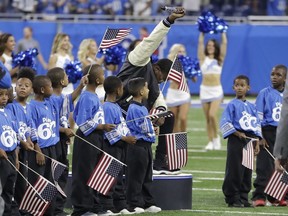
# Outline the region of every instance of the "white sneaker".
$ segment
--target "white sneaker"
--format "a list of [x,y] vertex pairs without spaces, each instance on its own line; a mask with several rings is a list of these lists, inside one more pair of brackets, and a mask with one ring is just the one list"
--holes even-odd
[[214,138],[213,141],[213,149],[216,150],[220,150],[221,149],[221,145],[220,136],[217,136],[217,138]]
[[83,214],[81,215],[83,216],[97,216],[97,214],[92,212],[87,212]]
[[145,212],[154,213],[160,212],[162,209],[159,207],[152,205],[154,206],[150,206],[150,207],[145,209]]
[[143,213],[146,211],[144,209],[139,207],[135,207],[134,210],[136,215],[137,214]]
[[214,148],[213,142],[212,141],[208,141],[210,142],[206,145],[205,150],[213,150]]
[[124,208],[124,210],[123,208],[120,212],[120,214],[128,215],[131,215],[137,213],[134,211],[129,211],[129,210]]

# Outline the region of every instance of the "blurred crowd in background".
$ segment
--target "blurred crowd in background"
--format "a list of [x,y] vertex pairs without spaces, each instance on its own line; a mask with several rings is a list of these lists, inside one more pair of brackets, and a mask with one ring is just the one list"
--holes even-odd
[[160,7],[165,6],[182,6],[186,9],[187,15],[198,16],[202,10],[209,10],[219,16],[239,16],[260,15],[283,16],[287,15],[287,0],[0,0],[0,13],[33,13],[56,14],[87,14],[110,15],[121,15],[144,16],[150,15],[155,16],[164,14]]

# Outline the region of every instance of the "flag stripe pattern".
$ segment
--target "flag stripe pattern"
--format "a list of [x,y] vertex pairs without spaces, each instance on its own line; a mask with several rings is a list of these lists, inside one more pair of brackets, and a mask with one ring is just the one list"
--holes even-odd
[[166,139],[167,152],[168,166],[169,170],[179,169],[180,168],[186,166],[187,162],[187,134],[186,132],[184,133],[175,133],[167,134],[165,135]]
[[116,179],[123,165],[118,161],[114,159],[109,155],[105,153],[104,153],[95,168],[87,183],[87,185],[100,193],[104,195],[108,195],[107,194],[113,185],[116,181]]
[[[24,195],[19,207],[20,210],[23,210],[28,212],[35,216],[41,216],[44,214],[50,203],[55,196],[57,192],[57,189],[47,180],[43,177],[39,176],[39,177],[34,186],[34,189],[30,184],[28,187]],[[38,196],[40,195],[41,197]]]
[[171,113],[166,111],[156,110],[157,109],[153,110],[150,112],[151,114],[145,117],[147,118],[151,120],[151,121],[162,117],[166,118],[167,117],[171,117]]
[[181,62],[176,58],[168,74],[168,76],[167,78],[178,83],[179,84],[178,89],[183,91],[189,93],[189,90],[184,73],[183,72],[183,68]]
[[282,173],[277,171],[274,171],[274,172],[265,189],[264,192],[265,193],[273,197],[278,200],[282,200],[286,194],[288,187],[288,174],[285,172]]
[[66,165],[63,164],[57,161],[58,160],[51,159],[52,178],[53,178],[55,185],[58,191],[62,196],[67,197],[65,193],[58,183],[58,181],[60,177],[66,168]]
[[254,152],[253,143],[254,142],[250,141],[246,144],[247,145],[243,147],[242,154],[242,165],[247,168],[253,170],[254,168]]
[[99,47],[101,49],[106,49],[118,44],[127,36],[130,34],[131,30],[131,28],[116,29],[112,29],[108,28],[106,31],[104,36]]

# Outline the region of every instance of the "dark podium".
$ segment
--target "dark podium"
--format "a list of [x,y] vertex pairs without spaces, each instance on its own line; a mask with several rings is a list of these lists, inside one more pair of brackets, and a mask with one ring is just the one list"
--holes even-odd
[[[193,179],[191,174],[181,174],[177,175],[153,175],[153,188],[152,193],[155,198],[156,204],[164,210],[173,210],[188,209],[192,209],[192,185]],[[70,201],[71,191],[71,179],[72,177],[70,173],[68,180],[65,190],[67,197],[66,208],[72,208],[71,199]]]

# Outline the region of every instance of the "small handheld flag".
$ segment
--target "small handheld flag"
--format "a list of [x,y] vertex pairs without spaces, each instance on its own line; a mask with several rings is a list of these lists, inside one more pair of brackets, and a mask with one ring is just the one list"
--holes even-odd
[[275,198],[276,199],[281,201],[284,197],[286,194],[288,187],[288,175],[286,171],[283,172],[283,173],[276,171],[275,170],[264,191],[264,193],[265,193]]
[[168,166],[169,170],[172,170],[181,168],[187,165],[187,133],[185,132],[182,133],[177,133],[165,134],[166,141]]
[[107,194],[115,182],[118,175],[123,166],[120,162],[117,161],[109,155],[105,153],[103,155],[96,166],[89,179],[87,183],[87,185],[100,193],[104,195],[108,195]]
[[254,166],[254,155],[253,140],[251,140],[246,144],[247,145],[243,147],[242,154],[242,165],[247,168],[253,170]]
[[116,45],[120,43],[124,38],[130,34],[131,30],[131,28],[113,29],[108,28],[105,33],[101,42],[99,49],[106,49]]
[[189,89],[187,84],[186,79],[184,74],[182,65],[177,56],[176,56],[173,63],[171,68],[168,74],[167,80],[168,79],[173,80],[179,84],[178,89],[183,91],[189,93]]

